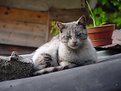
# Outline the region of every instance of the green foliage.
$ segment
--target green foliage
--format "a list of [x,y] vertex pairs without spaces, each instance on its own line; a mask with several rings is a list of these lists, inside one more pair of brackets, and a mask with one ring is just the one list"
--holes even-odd
[[97,0],[103,5],[111,6],[110,5],[108,0]]
[[92,10],[92,11],[94,15],[95,19],[95,25],[98,26],[105,24],[106,24],[106,23],[108,19],[107,13],[102,10],[103,9],[99,7]]
[[119,12],[115,12],[111,14],[110,17],[110,22],[115,23],[116,24],[116,28],[121,28],[121,13]]
[[[90,16],[91,16],[93,23],[94,28],[96,26],[100,26],[104,24],[106,24],[106,23],[108,19],[107,14],[101,7],[97,7],[93,9],[92,10],[87,0],[86,1],[87,5],[90,12]],[[92,24],[88,25],[91,26],[92,26]]]
[[[116,28],[121,28],[121,11],[120,13],[121,9],[121,0],[98,0],[98,3],[95,8],[91,9],[91,12],[90,9],[88,10],[90,11],[90,15],[92,15],[93,12],[93,17],[91,17],[93,21],[94,22],[95,22],[95,26],[99,26],[107,23],[112,23],[116,24]],[[94,24],[93,22],[93,27],[94,25]],[[88,7],[89,8],[89,5]]]
[[55,21],[52,21],[51,24],[50,33],[55,36],[55,35],[59,34],[59,30],[57,26]]
[[[116,28],[121,28],[121,11],[120,13],[121,9],[121,0],[111,0],[110,5],[111,6],[107,8],[111,9],[110,8],[114,11],[110,12],[109,16],[110,14],[110,18],[109,21],[116,24]],[[106,5],[106,4],[105,3],[105,5]],[[112,7],[114,8],[111,8]]]

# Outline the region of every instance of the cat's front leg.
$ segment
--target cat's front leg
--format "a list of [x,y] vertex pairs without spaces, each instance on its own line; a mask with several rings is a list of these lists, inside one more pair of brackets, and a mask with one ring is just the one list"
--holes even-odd
[[39,56],[35,61],[34,66],[35,70],[42,70],[43,69],[51,66],[52,59],[50,55],[45,53],[41,54]]
[[40,75],[52,72],[60,71],[66,69],[72,68],[77,66],[78,65],[67,62],[63,61],[65,62],[61,62],[60,65],[61,66],[51,67],[45,68],[37,71],[32,75]]
[[52,67],[44,68],[33,73],[33,75],[40,75],[49,73],[53,72],[60,71],[66,68],[63,66],[55,66],[57,67]]
[[45,68],[37,71],[32,74],[34,75],[40,75],[52,72],[54,72],[55,68],[56,67],[47,67],[49,68]]
[[64,69],[69,69],[70,68],[77,67],[77,65],[76,64],[64,61],[62,61],[61,63],[60,61],[60,66]]

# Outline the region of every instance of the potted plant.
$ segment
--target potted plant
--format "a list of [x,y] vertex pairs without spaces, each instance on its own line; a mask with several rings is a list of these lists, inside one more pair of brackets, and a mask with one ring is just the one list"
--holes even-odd
[[112,43],[112,37],[111,39],[112,35],[112,34],[115,28],[115,24],[106,24],[109,19],[108,16],[107,12],[106,12],[101,8],[103,7],[96,7],[92,9],[91,9],[90,5],[87,0],[86,1],[86,3],[88,7],[90,13],[91,19],[92,17],[93,27],[89,28],[88,29],[88,34],[91,40],[94,47],[99,46],[107,45]]

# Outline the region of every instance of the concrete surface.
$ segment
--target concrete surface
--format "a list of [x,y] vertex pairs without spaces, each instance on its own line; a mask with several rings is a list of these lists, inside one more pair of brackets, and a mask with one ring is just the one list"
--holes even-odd
[[37,76],[29,78],[15,80],[9,81],[5,81],[0,83],[0,91],[121,91],[121,58],[121,54],[117,54],[119,55],[112,56],[112,57],[105,60],[104,61],[106,62],[103,62],[95,64],[85,66],[81,67],[74,68],[58,72],[46,74],[46,75]]

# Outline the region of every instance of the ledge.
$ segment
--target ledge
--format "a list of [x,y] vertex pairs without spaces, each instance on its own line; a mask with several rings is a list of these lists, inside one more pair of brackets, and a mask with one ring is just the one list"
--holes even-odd
[[51,73],[39,76],[38,76],[27,78],[15,80],[1,82],[0,85],[0,91],[36,91],[121,91],[121,72],[120,74],[121,68],[121,63],[120,58],[121,60],[121,54],[119,54],[112,56],[112,57],[105,60],[104,61],[106,62],[102,62],[95,64],[79,67],[66,70],[58,72]]

